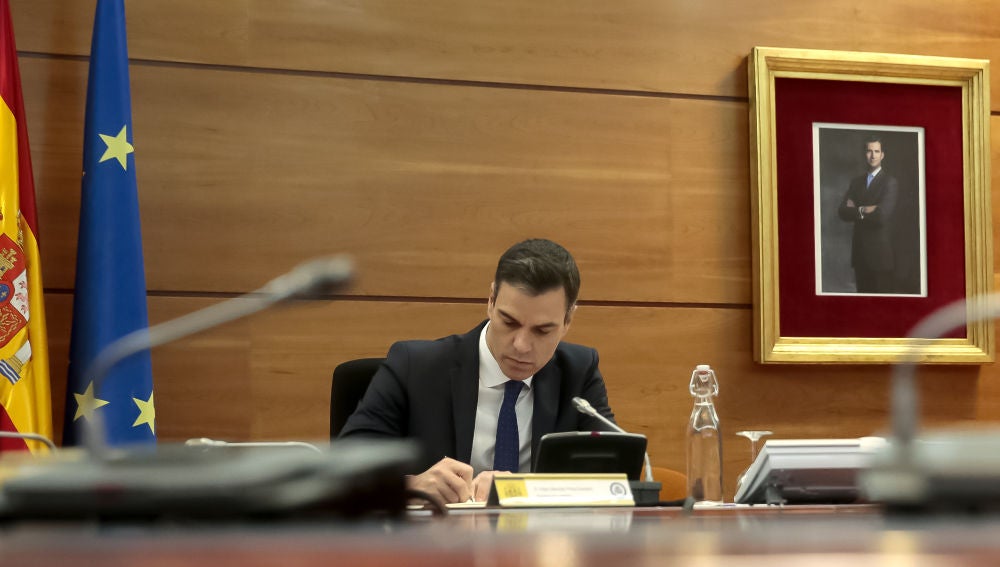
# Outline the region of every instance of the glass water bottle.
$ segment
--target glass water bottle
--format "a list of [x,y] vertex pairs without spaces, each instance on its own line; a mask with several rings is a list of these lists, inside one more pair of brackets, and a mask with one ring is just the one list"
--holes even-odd
[[718,395],[719,387],[715,374],[709,365],[701,364],[692,373],[689,390],[695,400],[687,431],[687,482],[688,494],[696,503],[721,504],[723,500],[722,487],[722,440],[720,432],[718,415],[713,403],[713,398]]

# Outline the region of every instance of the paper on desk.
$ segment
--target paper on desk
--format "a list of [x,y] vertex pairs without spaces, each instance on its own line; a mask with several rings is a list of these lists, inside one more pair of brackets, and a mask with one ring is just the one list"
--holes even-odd
[[[486,502],[482,501],[478,502],[462,502],[445,504],[448,509],[471,509],[486,508]],[[427,508],[427,504],[409,504],[407,507],[408,510],[422,510]]]
[[464,502],[452,503],[445,505],[450,509],[475,508],[486,508],[486,501],[468,501]]

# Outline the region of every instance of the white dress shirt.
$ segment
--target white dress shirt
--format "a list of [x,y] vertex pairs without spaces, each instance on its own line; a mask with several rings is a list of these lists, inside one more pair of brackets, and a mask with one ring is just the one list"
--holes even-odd
[[[487,346],[486,335],[489,326],[488,322],[481,333],[479,341],[479,377],[478,400],[471,457],[470,462],[475,474],[488,470],[493,470],[496,435],[499,412],[503,401],[505,384],[509,379],[503,372]],[[533,411],[533,402],[532,377],[523,380],[524,385],[515,404],[519,433],[519,472],[530,472],[531,462],[531,422]]]

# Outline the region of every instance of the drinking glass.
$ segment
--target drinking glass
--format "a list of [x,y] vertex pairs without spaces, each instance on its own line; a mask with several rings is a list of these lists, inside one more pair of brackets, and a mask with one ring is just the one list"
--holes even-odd
[[750,460],[751,464],[755,461],[757,453],[757,442],[762,438],[773,433],[772,431],[762,430],[746,430],[736,432],[736,435],[742,436],[750,440],[751,446],[751,456]]
[[771,435],[773,431],[761,430],[745,430],[736,432],[737,435],[747,438],[751,444],[751,453],[750,464],[745,471],[738,476],[737,485],[742,485],[746,473],[756,460],[757,452],[757,442],[763,437],[767,435]]

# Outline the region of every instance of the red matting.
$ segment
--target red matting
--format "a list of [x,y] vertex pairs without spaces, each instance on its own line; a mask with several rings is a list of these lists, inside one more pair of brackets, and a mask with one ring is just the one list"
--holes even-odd
[[[853,337],[886,338],[903,337],[923,316],[944,305],[965,297],[962,90],[958,87],[779,78],[775,79],[775,93],[780,316],[781,337]],[[925,128],[925,202],[927,257],[927,297],[821,296],[816,294],[812,127],[813,122],[918,127]],[[965,337],[965,329],[948,336]]]

